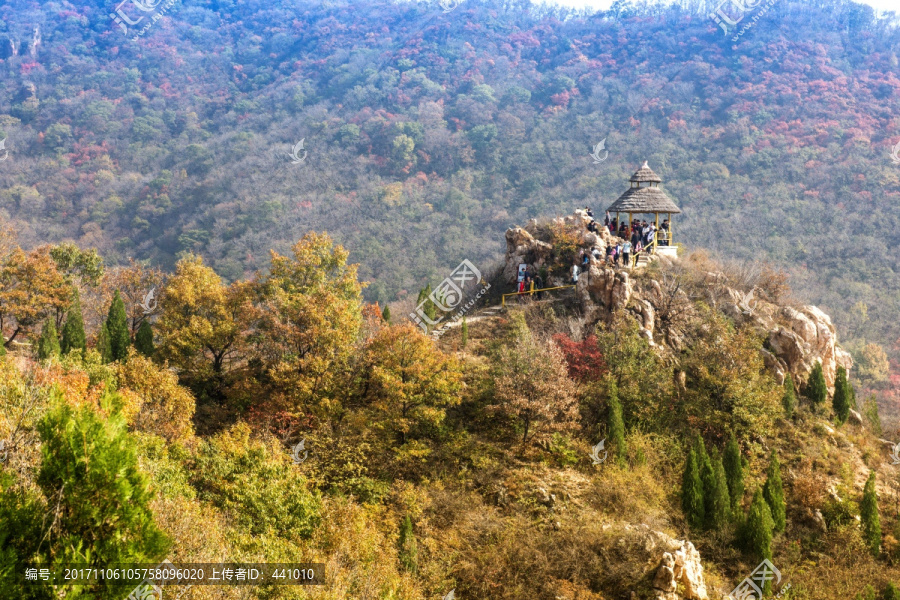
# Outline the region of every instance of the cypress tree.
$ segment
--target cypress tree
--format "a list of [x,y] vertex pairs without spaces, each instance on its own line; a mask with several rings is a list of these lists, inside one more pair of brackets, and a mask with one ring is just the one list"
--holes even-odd
[[[43,418],[37,428],[42,442],[40,467],[36,482],[46,497],[58,502],[55,522],[37,552],[37,563],[48,564],[65,556],[78,556],[86,566],[99,567],[116,563],[156,563],[171,545],[156,525],[150,507],[154,494],[148,478],[139,467],[134,442],[128,432],[125,418],[114,406],[120,402],[113,393],[101,396],[101,405],[111,413],[105,418],[92,407],[73,408],[56,396],[56,405]],[[86,598],[120,598],[115,582],[99,582],[89,589]]]
[[390,311],[389,306],[385,305],[385,306],[382,313],[382,318],[385,322],[390,323],[391,319],[391,315]]
[[466,348],[468,337],[468,329],[466,317],[465,316],[462,318],[461,331],[461,344],[462,348]]
[[784,493],[780,470],[780,464],[773,448],[769,465],[767,469],[767,478],[764,485],[763,492],[764,497],[771,511],[774,531],[779,532],[784,530],[786,525],[786,507],[784,497]]
[[881,540],[881,529],[875,484],[875,472],[871,471],[868,479],[865,485],[862,502],[860,508],[860,513],[864,539],[872,554],[876,557],[880,556]]
[[78,350],[83,354],[86,349],[86,338],[78,291],[75,290],[72,304],[68,311],[66,321],[63,327],[61,349],[62,354],[66,355],[73,350]]
[[[772,558],[771,546],[774,524],[769,506],[764,499],[761,490],[756,488],[744,528],[744,541],[748,549],[754,555],[754,562]],[[771,593],[771,582],[766,581],[765,594]]]
[[848,417],[851,406],[850,401],[850,385],[847,379],[846,369],[842,366],[838,366],[836,371],[835,386],[835,391],[832,400],[832,406],[839,424],[845,423]]
[[130,342],[130,336],[127,322],[127,318],[124,304],[117,289],[110,307],[106,322],[110,351],[111,361],[121,360],[125,360]]
[[700,529],[704,522],[704,506],[703,489],[696,450],[691,448],[688,453],[683,476],[682,489],[682,509],[691,528]]
[[792,416],[796,406],[796,397],[793,380],[791,374],[787,372],[784,382],[784,392],[782,398],[782,403],[786,417],[790,418]]
[[425,303],[423,307],[423,311],[428,317],[432,321],[436,320],[437,312],[437,308],[433,301],[432,301],[430,297],[433,290],[429,283],[423,291],[423,296],[425,300]]
[[38,341],[37,354],[39,360],[46,360],[52,357],[58,357],[60,354],[60,346],[56,328],[53,319],[49,318],[45,322],[42,328],[41,336]]
[[823,405],[827,399],[828,393],[821,362],[817,362],[812,370],[807,383],[805,393],[806,397],[810,399],[815,406]]
[[726,476],[726,481],[731,502],[732,513],[735,515],[739,514],[740,505],[744,495],[743,469],[740,449],[733,432],[726,446],[723,461],[723,465]]
[[152,327],[148,321],[144,320],[141,324],[135,336],[135,340],[134,345],[136,350],[145,356],[152,357],[155,351],[153,336]]
[[414,573],[417,571],[417,543],[414,534],[410,517],[407,514],[401,523],[399,541],[399,559],[402,566],[409,572]]
[[98,337],[97,344],[97,349],[101,357],[102,363],[107,364],[113,361],[110,339],[108,328],[106,323],[104,322],[101,327]]
[[614,452],[618,463],[622,466],[625,462],[626,452],[626,447],[625,434],[621,403],[618,398],[617,386],[614,380],[610,380],[609,385],[609,396],[608,403],[609,407],[608,420],[608,429],[611,443],[614,448]]
[[720,456],[716,453],[712,460],[712,487],[708,495],[704,490],[707,527],[716,530],[721,530],[728,522],[731,516],[729,490],[727,486],[725,470]]

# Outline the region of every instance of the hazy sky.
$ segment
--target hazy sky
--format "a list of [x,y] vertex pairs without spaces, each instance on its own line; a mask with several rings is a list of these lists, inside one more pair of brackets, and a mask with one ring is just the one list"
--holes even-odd
[[[596,9],[608,9],[613,0],[548,0],[548,3],[553,2],[563,5],[579,8],[588,7]],[[857,2],[867,4],[877,9],[884,10],[893,10],[900,13],[900,0],[857,0]]]

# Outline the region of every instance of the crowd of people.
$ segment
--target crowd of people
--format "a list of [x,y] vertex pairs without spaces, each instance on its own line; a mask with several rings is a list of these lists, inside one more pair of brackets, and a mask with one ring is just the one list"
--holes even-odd
[[[668,219],[664,220],[657,229],[655,224],[644,220],[634,219],[629,226],[625,219],[619,222],[606,211],[603,225],[611,235],[622,239],[617,243],[611,243],[607,245],[605,258],[597,247],[580,250],[577,262],[572,267],[571,284],[577,284],[580,274],[584,270],[588,270],[592,261],[605,264],[617,268],[621,266],[631,268],[633,259],[643,252],[652,252],[656,244],[668,245],[670,228]],[[542,288],[543,282],[541,277],[532,273],[529,268],[518,277],[517,292],[522,295],[530,295]],[[591,220],[586,229],[597,234],[599,226],[590,207],[585,207],[585,212]],[[537,298],[541,297],[542,292],[538,291]]]
[[[573,265],[573,271],[572,282],[576,284],[580,270],[588,268],[592,257],[596,261],[615,267],[621,265],[625,267],[632,267],[632,260],[643,252],[653,252],[656,245],[668,245],[669,239],[669,219],[664,220],[657,230],[655,223],[644,220],[634,219],[630,225],[624,220],[618,222],[606,212],[603,224],[610,234],[623,240],[615,244],[611,243],[607,245],[605,258],[601,257],[598,249],[581,250],[577,264]],[[587,230],[597,234],[600,226],[595,219],[591,207],[585,207],[585,213],[592,219],[587,226]]]

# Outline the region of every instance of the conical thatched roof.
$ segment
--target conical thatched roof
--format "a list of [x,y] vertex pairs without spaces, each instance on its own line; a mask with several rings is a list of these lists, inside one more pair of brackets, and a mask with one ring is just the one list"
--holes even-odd
[[681,213],[681,211],[667,195],[659,187],[642,187],[638,188],[631,188],[621,195],[607,210],[608,212],[637,213]]
[[660,183],[662,180],[648,165],[647,161],[645,161],[641,168],[637,171],[634,174],[630,179],[631,182],[646,183]]
[[[631,177],[630,181],[637,183],[639,187],[632,187],[620,196],[606,211],[612,212],[637,213],[681,213],[681,211],[658,185],[661,181],[658,175],[649,168],[646,161],[643,166]],[[641,187],[642,182],[647,185]]]

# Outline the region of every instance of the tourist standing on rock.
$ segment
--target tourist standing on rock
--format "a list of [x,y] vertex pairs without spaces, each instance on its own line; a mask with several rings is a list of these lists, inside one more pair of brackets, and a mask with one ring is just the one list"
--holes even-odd
[[606,248],[606,265],[612,265],[613,259],[614,245],[611,243],[609,243]]
[[622,254],[623,250],[623,244],[620,242],[616,247],[615,255],[614,256],[614,260],[616,267],[618,267],[620,258]]
[[540,291],[543,287],[543,279],[538,273],[535,277],[534,286],[538,290],[536,296],[537,300],[542,300],[542,291]]
[[624,266],[630,266],[630,261],[632,250],[632,245],[630,241],[626,241],[622,248],[623,258],[623,262]]
[[572,284],[577,284],[579,275],[579,268],[577,264],[572,266]]

